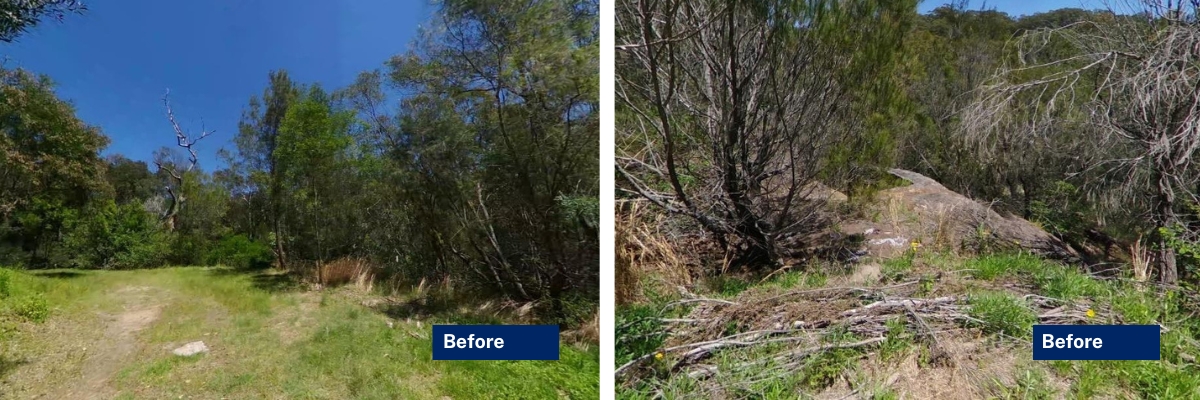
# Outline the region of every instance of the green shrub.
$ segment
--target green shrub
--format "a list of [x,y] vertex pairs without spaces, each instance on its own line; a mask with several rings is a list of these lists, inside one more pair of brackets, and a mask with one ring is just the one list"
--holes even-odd
[[0,269],[0,300],[7,298],[11,295],[11,276],[9,271],[5,269]]
[[258,269],[268,267],[273,260],[273,252],[268,244],[252,240],[244,235],[235,235],[222,238],[208,253],[205,260],[206,264],[220,264],[236,268],[247,269]]
[[116,205],[111,199],[90,205],[80,217],[68,224],[68,232],[64,243],[71,254],[68,265],[79,268],[124,269],[153,267],[162,266],[169,251],[170,237],[162,228],[156,217],[137,204]]

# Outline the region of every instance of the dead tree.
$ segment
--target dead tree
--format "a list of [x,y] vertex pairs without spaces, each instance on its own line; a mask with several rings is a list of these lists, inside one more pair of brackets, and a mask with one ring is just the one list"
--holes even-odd
[[[842,1],[776,2],[654,0],[624,0],[617,3],[617,104],[619,114],[617,168],[625,190],[647,199],[664,210],[693,218],[725,248],[739,253],[739,263],[778,264],[784,255],[779,242],[799,237],[819,227],[818,203],[806,199],[831,147],[860,124],[862,119],[852,117],[857,85],[880,77],[878,65],[899,43],[898,22],[909,2]],[[869,46],[879,46],[874,53],[861,52]]]
[[[1082,126],[1089,135],[1072,141],[1089,143],[1092,150],[1079,174],[1095,187],[1103,187],[1108,202],[1136,209],[1159,229],[1178,229],[1185,225],[1179,210],[1197,201],[1196,187],[1200,180],[1200,169],[1196,168],[1196,151],[1200,146],[1200,22],[1197,18],[1200,1],[1144,0],[1126,2],[1123,9],[1100,14],[1095,20],[1027,33],[1014,41],[1016,57],[980,88],[979,99],[965,110],[961,132],[986,152],[1003,152],[993,145],[1005,141],[1036,141],[1063,131],[1069,126]],[[1174,285],[1178,278],[1175,253],[1167,235],[1160,235],[1158,265],[1161,282]]]
[[185,149],[188,155],[186,168],[180,171],[174,163],[158,158],[153,161],[157,167],[168,174],[172,182],[165,187],[170,205],[162,213],[161,218],[169,231],[174,231],[178,213],[187,199],[182,192],[185,176],[195,168],[198,163],[198,157],[194,145],[214,132],[203,129],[199,137],[192,139],[180,126],[176,120],[169,102],[169,89],[163,97],[163,102],[166,109],[168,119],[171,124],[175,134],[178,146]]

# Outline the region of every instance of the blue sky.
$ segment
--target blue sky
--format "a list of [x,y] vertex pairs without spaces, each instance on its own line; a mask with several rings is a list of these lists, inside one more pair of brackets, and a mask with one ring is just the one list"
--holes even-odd
[[[991,0],[987,1],[975,0],[970,0],[967,9],[977,10],[983,7],[1005,12],[1014,17],[1063,8],[1082,8],[1087,9],[1104,8],[1101,1],[1097,0]],[[925,13],[940,6],[953,2],[949,0],[923,0],[918,8],[921,13]]]
[[6,67],[21,67],[50,76],[57,84],[58,95],[73,102],[82,121],[101,127],[112,142],[104,154],[121,153],[131,158],[149,161],[154,150],[164,146],[174,146],[174,137],[160,99],[168,87],[174,111],[183,127],[198,134],[202,125],[217,132],[198,144],[202,166],[208,171],[224,165],[215,157],[219,147],[231,147],[241,114],[251,96],[263,93],[269,70],[286,68],[294,79],[306,83],[319,82],[329,90],[350,84],[359,72],[380,68],[390,56],[404,52],[420,25],[427,22],[436,7],[422,0],[397,1],[379,0],[311,1],[280,0],[220,1],[107,0],[85,2],[90,9],[83,15],[69,15],[63,23],[47,20],[11,44],[0,43],[0,59],[7,57]]

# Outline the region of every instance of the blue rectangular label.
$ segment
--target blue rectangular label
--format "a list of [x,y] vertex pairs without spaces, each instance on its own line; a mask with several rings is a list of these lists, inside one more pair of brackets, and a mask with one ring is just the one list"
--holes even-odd
[[434,325],[432,332],[432,360],[560,360],[560,334],[558,325]]
[[1033,325],[1033,360],[1160,360],[1160,327],[1156,325]]

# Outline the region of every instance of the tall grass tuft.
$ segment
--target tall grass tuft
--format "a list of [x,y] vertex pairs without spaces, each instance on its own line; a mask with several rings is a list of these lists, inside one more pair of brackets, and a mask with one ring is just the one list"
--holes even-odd
[[323,287],[334,287],[350,284],[365,291],[372,291],[377,268],[364,259],[345,257],[319,265],[317,280]]
[[643,284],[649,277],[668,287],[683,286],[688,287],[693,284],[691,275],[684,257],[659,228],[662,222],[662,217],[655,213],[648,212],[646,203],[642,201],[628,201],[623,203],[615,221],[617,258],[616,263],[616,301],[618,305],[629,304],[643,298]]

